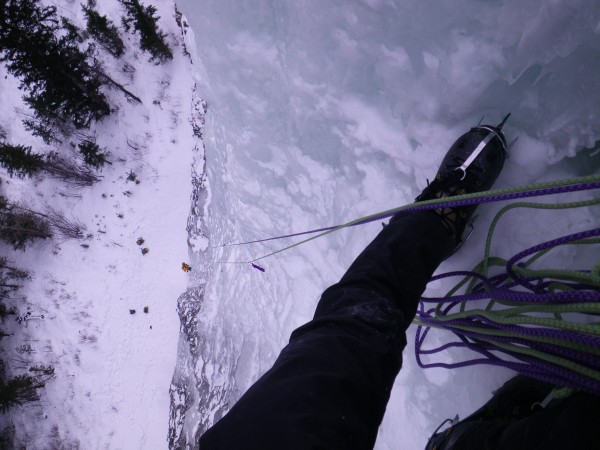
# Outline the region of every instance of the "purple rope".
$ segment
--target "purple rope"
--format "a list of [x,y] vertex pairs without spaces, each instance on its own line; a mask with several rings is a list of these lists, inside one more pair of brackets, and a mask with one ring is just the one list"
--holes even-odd
[[582,388],[588,391],[596,393],[600,392],[600,382],[583,375],[570,370],[536,358],[502,349],[503,350],[498,349],[499,352],[506,354],[514,358],[519,359],[533,367],[539,368],[543,372],[549,373],[554,375],[559,376],[569,383],[570,386]]
[[472,301],[490,298],[518,303],[550,303],[554,304],[573,303],[600,301],[600,291],[571,291],[541,294],[511,291],[506,289],[496,289],[489,292],[482,292],[452,297],[422,297],[420,301],[431,303],[444,303],[458,301]]
[[[533,328],[509,325],[498,324],[490,321],[482,322],[472,322],[467,319],[452,321],[438,321],[435,319],[421,319],[424,324],[433,325],[442,325],[455,333],[469,337],[485,337],[500,341],[504,339],[519,339],[519,336],[526,336],[534,338],[543,338],[566,341],[592,348],[600,348],[600,336],[590,336],[566,330],[557,330],[549,328]],[[489,329],[493,329],[511,332],[515,334],[515,337],[498,336],[484,332]],[[466,330],[461,327],[480,328],[481,332]],[[526,343],[539,342],[527,338]],[[565,351],[571,351],[572,349],[565,347]]]
[[[467,342],[463,344],[455,343],[457,346],[461,346],[478,353],[482,354],[486,357],[451,363],[431,363],[427,364],[423,363],[418,352],[416,353],[418,365],[423,368],[430,368],[435,367],[453,369],[482,364],[490,364],[509,368],[521,373],[528,375],[546,382],[583,389],[589,392],[600,393],[600,382],[558,366],[529,356],[499,348],[485,342],[479,342],[473,343]],[[504,360],[492,354],[490,350],[497,352],[503,353],[513,358],[523,361],[522,363]]]
[[[486,357],[464,361],[457,363],[442,363],[418,364],[423,368],[431,368],[435,367],[442,368],[453,369],[482,364],[494,365],[508,368],[540,380],[553,384],[572,387],[594,393],[600,393],[600,383],[597,381],[584,376],[538,360],[523,358],[524,362],[507,361],[497,357],[491,358]],[[480,352],[479,344],[471,346],[470,349],[476,352]],[[508,355],[516,358],[518,355]]]
[[[600,369],[600,358],[596,355],[591,355],[582,351],[563,347],[559,345],[544,342],[532,341],[525,339],[515,337],[501,336],[495,336],[494,340],[503,342],[528,346],[537,350],[542,351],[551,355],[574,360],[582,364],[586,364],[592,368]],[[418,353],[421,355],[431,355],[441,352],[450,348],[461,347],[466,347],[464,338],[466,337],[460,334],[455,330],[450,330],[464,342],[452,342],[430,349],[422,349],[423,339],[418,340]],[[481,343],[490,347],[492,346],[486,343]],[[475,336],[469,336],[475,339]]]
[[519,275],[514,271],[513,266],[520,260],[535,253],[557,246],[566,244],[572,242],[598,236],[600,236],[600,228],[598,228],[561,237],[529,248],[521,252],[514,256],[507,262],[506,269],[509,276],[514,279],[522,281],[522,285],[530,289],[535,290],[536,288],[525,278]]
[[408,208],[402,211],[408,211],[430,209],[436,209],[450,207],[456,207],[500,201],[504,201],[537,196],[542,196],[554,194],[559,194],[600,188],[600,181],[596,181],[563,186],[546,188],[523,192],[518,192],[502,194],[497,194],[473,199],[451,200],[442,204],[430,205],[419,205],[417,204],[413,207]]
[[[473,285],[471,292],[475,294],[486,292],[488,297],[498,289],[505,290],[518,286],[528,287],[536,292],[541,293],[546,292],[548,287],[552,284],[557,282],[550,280],[544,280],[537,278],[525,279],[527,278],[518,277],[517,281],[505,282],[512,278],[506,273],[496,275],[488,278],[476,272],[466,271],[455,271],[434,276],[429,281],[433,281],[451,277],[460,276],[465,277],[476,278],[481,281]],[[560,281],[561,284],[574,290],[596,290],[596,286],[581,283]],[[459,303],[463,300],[469,300],[464,296],[453,296],[452,298]],[[529,280],[539,280],[538,286],[530,286]],[[590,273],[590,270],[581,270],[580,273]]]
[[[473,315],[471,319],[464,319],[442,320],[426,317],[419,317],[424,324],[437,325],[441,325],[445,328],[458,328],[457,333],[467,335],[474,333],[457,327],[465,327],[478,328],[482,330],[491,329],[499,330],[509,332],[518,335],[567,341],[596,348],[600,348],[600,336],[596,335],[586,335],[568,330],[558,330],[553,328],[549,328],[525,326],[500,324],[478,315]],[[498,337],[491,334],[487,336],[495,339]]]
[[[410,207],[401,210],[401,212],[406,212],[419,211],[452,207],[457,207],[502,201],[541,196],[566,193],[600,188],[600,181],[592,181],[563,186],[540,189],[530,191],[491,195],[472,199],[456,200],[449,200],[445,202],[435,204],[421,205],[417,203]],[[306,235],[334,230],[345,226],[341,224],[311,230],[244,242],[223,244],[215,247],[238,246]],[[384,212],[350,225],[347,227],[354,227],[394,216],[398,212]]]
[[[600,236],[600,229],[593,229],[559,238],[529,248],[508,259],[505,273],[489,277],[469,271],[458,271],[434,276],[431,280],[460,276],[477,280],[470,293],[448,297],[421,298],[418,315],[422,324],[417,329],[415,345],[416,358],[420,367],[427,368],[431,367],[458,368],[481,364],[488,364],[506,367],[540,380],[600,394],[600,381],[564,367],[558,366],[536,357],[501,348],[485,340],[509,343],[565,359],[595,370],[600,369],[600,358],[592,349],[600,348],[600,336],[529,324],[521,325],[503,324],[478,314],[473,313],[467,317],[441,321],[460,304],[485,299],[500,300],[512,305],[546,303],[557,304],[600,302],[600,291],[597,287],[575,282],[559,282],[573,291],[548,292],[548,287],[554,282],[540,277],[529,278],[515,273],[514,265],[524,265],[518,261],[538,252],[572,242]],[[481,357],[450,363],[423,363],[422,356],[435,354],[452,348],[463,348],[478,353]],[[432,326],[450,330],[461,342],[451,342],[432,349],[424,349],[423,345]],[[493,330],[506,331],[511,336],[495,336]],[[437,308],[425,309],[425,303],[437,303]],[[502,359],[496,354],[502,354],[521,362]],[[532,292],[514,291],[514,287],[527,289]],[[561,345],[554,342],[571,343],[574,347]],[[586,274],[590,271],[579,271]]]
[[[420,357],[421,351],[422,339],[419,339],[419,345],[415,347],[418,365],[423,368],[440,367],[452,369],[481,364],[491,364],[510,368],[524,374],[528,374],[536,378],[547,381],[558,376],[561,382],[553,382],[556,384],[574,387],[598,394],[600,394],[600,383],[596,380],[591,379],[585,376],[569,370],[535,358],[495,347],[487,342],[482,342],[468,343],[470,342],[448,344],[439,349],[439,351],[447,349],[451,346],[456,347],[463,347],[484,355],[484,358],[475,359],[453,363],[436,363],[424,364]],[[503,360],[490,352],[494,351],[506,354],[514,358],[524,361],[526,364]],[[531,346],[531,342],[526,344]],[[531,372],[532,368],[536,372]]]

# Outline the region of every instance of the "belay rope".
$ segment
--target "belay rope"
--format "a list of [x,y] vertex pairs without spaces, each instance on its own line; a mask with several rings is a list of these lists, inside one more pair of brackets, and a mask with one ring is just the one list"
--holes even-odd
[[[435,276],[430,281],[451,277],[464,277],[446,296],[439,298],[422,298],[415,322],[418,326],[416,334],[415,351],[418,364],[423,368],[434,367],[456,368],[479,364],[489,364],[507,367],[531,377],[558,385],[600,394],[600,261],[590,270],[531,270],[532,263],[559,245],[590,245],[600,243],[600,227],[545,242],[523,251],[507,260],[490,255],[490,246],[497,223],[504,214],[514,208],[563,209],[599,205],[600,199],[557,204],[529,203],[513,203],[503,208],[494,219],[489,229],[483,261],[471,271],[453,272]],[[249,261],[233,263],[250,263],[255,268],[264,271],[256,262],[336,231],[390,217],[399,212],[446,208],[587,190],[600,189],[600,175],[501,189],[415,203],[357,219],[345,224],[252,241],[220,245],[220,247],[248,244],[319,233],[297,243]],[[422,358],[451,348],[467,348],[479,356],[469,360],[449,363],[441,362],[424,363]],[[446,329],[456,336],[457,340],[431,349],[424,349],[424,342],[432,328]],[[489,274],[491,267],[503,267],[504,271],[494,275]],[[432,303],[437,306],[428,309],[426,305]],[[462,295],[455,293],[464,288]]]
[[[558,246],[567,245],[590,245],[600,243],[600,228],[572,234],[534,246],[506,260],[490,256],[490,246],[497,223],[506,212],[516,208],[561,209],[600,205],[600,198],[586,201],[558,204],[528,203],[516,203],[506,206],[496,215],[489,230],[483,260],[470,272],[452,272],[433,277],[431,281],[458,276],[464,278],[443,298],[422,298],[415,322],[418,326],[416,334],[415,351],[418,364],[423,368],[434,367],[456,368],[479,364],[489,364],[507,367],[528,376],[561,386],[566,386],[600,395],[600,262],[590,270],[534,270],[529,267],[542,256]],[[478,357],[458,362],[442,362],[424,363],[423,358],[451,348],[466,348],[476,353]],[[434,348],[424,349],[424,341],[433,327],[453,332],[457,340]],[[494,266],[503,268],[502,272],[492,276],[487,272]],[[426,308],[429,303],[435,303],[436,307]],[[464,294],[455,294],[464,287]]]
[[221,261],[218,263],[251,264],[256,267],[256,262],[321,237],[346,228],[361,225],[390,217],[401,211],[415,211],[457,207],[478,204],[512,200],[531,197],[566,193],[585,190],[600,189],[600,176],[588,176],[579,178],[506,188],[425,201],[410,204],[356,219],[348,223],[284,235],[256,240],[234,243],[229,243],[218,245],[212,248],[217,248],[246,245],[318,233],[314,236],[278,250],[247,261]]

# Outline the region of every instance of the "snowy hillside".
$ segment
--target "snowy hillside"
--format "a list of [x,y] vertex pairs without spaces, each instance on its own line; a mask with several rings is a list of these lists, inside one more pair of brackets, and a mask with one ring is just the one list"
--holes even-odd
[[[83,238],[38,241],[21,253],[1,243],[0,252],[32,275],[15,298],[19,323],[11,316],[3,320],[2,357],[13,375],[28,373],[30,367],[52,368],[40,399],[0,415],[0,432],[11,426],[17,448],[130,449],[196,448],[198,436],[221,416],[272,363],[293,329],[310,319],[322,290],[339,279],[353,259],[381,228],[380,222],[349,229],[261,261],[264,274],[244,262],[289,244],[282,240],[259,245],[222,248],[218,244],[256,239],[335,224],[411,202],[433,175],[452,141],[482,118],[494,124],[510,111],[513,115],[505,128],[509,141],[519,137],[497,185],[502,187],[600,172],[600,10],[595,0],[530,0],[427,2],[412,0],[252,1],[178,0],[185,17],[176,14],[175,0],[141,2],[155,5],[174,59],[157,66],[140,47],[140,36],[124,29],[119,0],[97,0],[97,9],[114,21],[125,41],[125,54],[118,59],[99,48],[98,58],[109,75],[143,101],[130,101],[117,89],[104,89],[114,111],[89,130],[110,156],[93,187],[75,187],[45,175],[12,179],[2,168],[0,194],[44,212],[52,211],[82,227]],[[418,369],[413,355],[414,329],[409,329],[404,366],[397,380],[376,446],[377,450],[423,448],[428,436],[445,418],[468,414],[511,374],[502,368],[476,367],[452,371]],[[500,225],[492,250],[503,257],[541,240],[599,223],[600,211],[588,208],[570,212],[514,214]],[[48,145],[25,130],[21,121],[31,113],[22,100],[18,81],[0,63],[0,124],[9,143],[27,145],[43,155],[55,151],[66,157],[77,153],[68,140]],[[475,233],[459,253],[440,267],[441,271],[471,268],[482,256],[482,238],[498,205],[480,208]],[[52,0],[59,14],[84,28],[80,1]],[[548,263],[570,267],[582,258],[579,250],[570,249]],[[433,285],[429,294],[442,294],[447,285]],[[181,270],[183,261],[193,266],[190,273]],[[568,199],[589,197],[589,193],[568,195]]]
[[[258,2],[181,0],[181,7],[196,35],[195,60],[200,89],[211,105],[205,130],[208,180],[212,191],[207,219],[211,248],[199,248],[192,265],[198,266],[188,292],[179,299],[179,312],[185,323],[172,390],[173,402],[169,440],[174,448],[194,447],[198,437],[269,367],[295,327],[310,319],[322,290],[339,279],[352,260],[381,227],[378,223],[343,231],[262,261],[265,274],[240,263],[280,248],[286,241],[244,247],[212,248],[221,243],[256,239],[345,222],[357,217],[411,202],[433,175],[452,141],[485,116],[486,122],[497,123],[508,111],[513,114],[505,129],[509,140],[519,138],[496,186],[503,187],[599,172],[600,166],[598,119],[600,115],[600,9],[594,0],[546,2],[542,0],[483,2],[475,0],[429,3],[416,0],[383,0]],[[427,438],[445,418],[469,413],[489,397],[489,392],[510,376],[508,371],[483,366],[453,371],[418,369],[412,355],[414,332],[411,328],[404,367],[399,375],[377,443],[376,449],[423,448]],[[493,251],[503,256],[539,242],[541,236],[549,238],[598,222],[599,211],[587,209],[566,213],[515,213],[501,225]],[[482,257],[482,238],[497,206],[481,207],[475,233],[461,252],[443,265],[440,270],[469,269]],[[579,258],[574,249],[557,262],[567,267]]]
[[[200,101],[195,94],[192,63],[184,47],[184,30],[177,22],[174,0],[155,0],[160,27],[167,33],[166,41],[173,51],[174,59],[161,66],[149,61],[149,54],[140,50],[139,35],[125,32],[120,24],[124,11],[118,0],[97,1],[97,10],[116,23],[125,42],[125,54],[117,59],[100,48],[98,56],[109,75],[143,100],[141,104],[130,102],[117,90],[105,91],[114,112],[91,128],[99,145],[110,153],[109,162],[99,173],[102,180],[90,187],[75,187],[47,176],[28,179],[8,178],[3,170],[1,194],[43,212],[51,209],[84,226],[84,239],[77,240],[57,238],[36,243],[20,253],[3,244],[1,252],[33,276],[19,292],[18,314],[37,318],[20,324],[9,318],[2,326],[15,335],[2,339],[3,357],[13,374],[27,373],[29,366],[52,366],[54,374],[39,393],[42,400],[11,409],[2,419],[2,426],[14,426],[16,448],[39,449],[166,449],[169,403],[168,388],[175,362],[179,325],[176,309],[177,296],[186,289],[188,275],[181,270],[182,261],[188,261],[187,224],[193,187],[192,175],[202,177],[204,155],[199,134],[203,112],[194,109]],[[56,152],[73,157],[68,138],[61,144],[47,145],[24,130],[21,121],[29,111],[22,101],[17,82],[0,63],[1,124],[10,143],[29,145],[38,153]],[[56,5],[58,13],[85,29],[80,2],[58,0],[46,3]]]

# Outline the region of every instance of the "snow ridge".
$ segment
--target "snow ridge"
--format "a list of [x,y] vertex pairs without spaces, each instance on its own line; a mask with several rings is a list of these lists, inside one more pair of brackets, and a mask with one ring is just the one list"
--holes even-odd
[[[198,332],[198,321],[204,297],[204,288],[210,265],[207,258],[207,253],[209,242],[207,221],[208,209],[210,202],[210,191],[207,178],[205,148],[202,140],[208,104],[198,96],[197,86],[193,86],[190,121],[196,140],[192,170],[192,186],[191,207],[187,227],[189,249],[195,253],[193,261],[191,286],[178,298],[177,309],[180,322],[180,334],[177,360],[170,389],[171,404],[170,409],[168,442],[170,448],[185,448],[185,443],[192,438],[181,433],[185,430],[195,429],[194,421],[199,421],[196,415],[185,415],[197,398],[202,399],[201,404],[209,404],[206,396],[210,394],[207,383],[202,378],[202,365],[191,366],[190,362],[201,360],[205,350],[201,336]],[[188,381],[191,379],[196,380],[195,384]],[[188,40],[193,37],[187,35]]]

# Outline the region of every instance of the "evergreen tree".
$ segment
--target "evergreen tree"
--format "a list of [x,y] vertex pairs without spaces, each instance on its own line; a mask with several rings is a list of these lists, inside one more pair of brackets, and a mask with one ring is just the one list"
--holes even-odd
[[8,380],[0,379],[0,411],[5,412],[11,407],[17,405],[22,405],[25,403],[39,400],[39,396],[36,390],[44,387],[45,383],[35,377],[24,375],[19,375]]
[[109,53],[118,58],[124,53],[124,44],[119,34],[117,27],[107,17],[102,15],[93,9],[96,5],[95,0],[88,0],[88,4],[82,6],[87,22],[87,30]]
[[[10,425],[3,428],[0,432],[0,449],[5,450],[17,448],[14,442],[15,429],[14,425]],[[3,0],[0,0],[0,4],[1,2]]]
[[7,199],[0,196],[0,238],[11,245],[16,250],[24,250],[27,244],[37,239],[46,239],[52,237],[50,226],[46,220],[41,215],[22,207],[9,203]]
[[80,29],[68,19],[64,17],[61,17],[62,30],[66,33],[65,37],[67,42],[80,44],[84,43],[88,36]]
[[128,31],[133,23],[134,30],[140,34],[140,46],[142,50],[147,51],[151,54],[151,61],[156,61],[157,64],[162,64],[173,58],[172,52],[165,40],[166,34],[158,28],[157,23],[160,17],[156,16],[156,9],[153,5],[144,6],[137,0],[119,0],[121,4],[125,7],[127,14],[127,18],[123,18],[123,23]]
[[91,166],[97,169],[102,167],[108,162],[107,158],[108,154],[103,152],[100,148],[99,145],[92,141],[88,140],[84,140],[84,141],[78,144],[79,151],[83,155],[84,161],[87,165]]
[[50,122],[46,119],[34,118],[27,118],[22,121],[26,130],[30,131],[32,135],[40,137],[47,145],[51,145],[54,143],[61,144],[62,142],[59,138],[60,135],[59,128],[55,122]]
[[[11,294],[21,288],[21,282],[29,278],[29,274],[25,271],[12,266],[12,263],[8,261],[6,257],[0,257],[0,301],[4,301],[9,298]],[[3,303],[0,303],[0,318],[9,314],[9,310],[5,307]]]
[[71,123],[78,129],[88,127],[92,120],[98,120],[111,113],[106,97],[99,89],[106,83],[105,76],[95,67],[87,62],[89,55],[78,48],[82,38],[76,28],[67,21],[59,22],[55,6],[43,6],[39,0],[3,0],[0,10],[0,61],[6,62],[8,70],[21,81],[20,88],[25,91],[24,101],[35,111],[36,115],[44,124]]
[[46,158],[43,170],[51,175],[72,185],[83,187],[90,186],[100,180],[93,170],[86,167],[75,164],[61,157],[55,152],[51,152],[46,157]]
[[44,165],[43,156],[38,154],[32,153],[32,148],[21,145],[14,146],[6,143],[0,143],[0,166],[6,168],[10,176],[16,175],[17,177],[22,178],[33,175],[41,170]]

